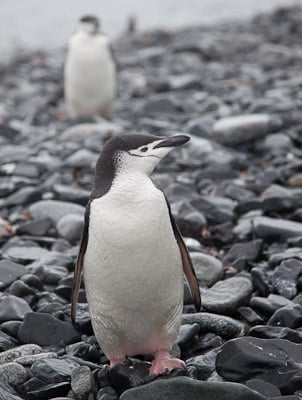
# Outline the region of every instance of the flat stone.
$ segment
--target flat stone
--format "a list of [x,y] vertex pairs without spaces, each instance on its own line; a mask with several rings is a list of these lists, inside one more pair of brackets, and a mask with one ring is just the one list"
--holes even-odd
[[208,311],[220,314],[232,314],[241,306],[245,305],[249,299],[251,295],[253,288],[252,282],[248,278],[242,277],[234,277],[223,281],[218,282],[204,293],[203,293],[201,301],[203,307]]
[[0,366],[0,372],[1,380],[2,380],[10,385],[14,387],[17,387],[26,381],[28,377],[27,371],[24,367],[19,364],[15,362],[10,362]]
[[185,377],[179,377],[168,380],[158,380],[140,387],[128,390],[121,395],[120,400],[135,400],[139,399],[150,400],[158,399],[173,400],[201,400],[224,400],[228,399],[247,400],[265,400],[265,397],[241,384],[233,383],[202,382]]
[[17,341],[12,337],[8,334],[7,334],[8,332],[5,333],[5,331],[3,328],[3,324],[1,324],[0,337],[0,352],[3,352],[16,346],[17,345]]
[[47,218],[37,220],[25,222],[17,227],[16,232],[19,235],[43,236],[47,236],[46,235],[51,227],[52,226],[51,221]]
[[23,265],[15,263],[11,261],[7,260],[1,260],[0,263],[0,290],[2,290],[6,288],[13,282],[21,276],[25,274],[27,272],[25,267]]
[[302,381],[301,374],[302,344],[295,344],[283,339],[261,339],[247,336],[229,341],[223,345],[221,351],[218,355],[216,361],[216,371],[225,379],[231,381],[242,382],[251,379],[260,379],[270,383],[278,387],[283,394],[288,393],[292,393],[300,387]]
[[249,335],[252,336],[264,339],[285,339],[290,341],[294,343],[302,343],[302,331],[296,329],[296,330],[285,327],[273,326],[262,325],[258,325],[253,327],[249,330]]
[[72,370],[77,367],[76,363],[70,360],[54,358],[55,359],[43,359],[35,361],[32,366],[31,369],[33,376],[48,384],[60,382],[70,381],[71,379]]
[[0,353],[0,365],[13,361],[20,357],[37,354],[42,352],[42,348],[40,346],[33,344],[29,344],[25,345],[22,345],[6,351]]
[[248,381],[247,380],[246,385],[247,387],[258,392],[264,396],[269,398],[274,397],[281,396],[281,392],[280,391],[276,386],[264,381],[257,379],[252,379]]
[[32,310],[26,301],[20,298],[13,295],[7,295],[0,300],[0,321],[3,322],[13,320],[20,320],[22,321],[25,317],[26,314],[31,312]]
[[[80,335],[73,327],[70,323],[62,321],[48,314],[34,312],[36,313],[28,313],[25,318],[19,330],[18,339],[23,343],[33,343],[43,346],[59,345],[59,343],[68,344],[80,340]],[[35,329],[39,325],[39,330]]]
[[213,136],[214,140],[222,144],[227,145],[235,145],[251,141],[264,136],[270,132],[271,126],[271,119],[270,115],[266,114],[250,114],[224,118],[218,121],[214,125],[213,132]]
[[255,309],[259,313],[264,315],[270,317],[274,312],[282,307],[289,305],[293,305],[294,303],[290,300],[282,296],[274,294],[270,294],[267,298],[256,296],[252,297],[250,301],[250,306]]
[[53,399],[58,397],[67,395],[70,389],[70,382],[58,382],[60,383],[55,383],[43,386],[40,388],[36,390],[29,391],[27,394],[30,399],[34,400],[49,399]]
[[55,226],[61,218],[67,214],[74,214],[84,216],[85,208],[83,206],[69,202],[65,202],[57,200],[42,200],[32,204],[29,208],[29,212],[32,218],[37,219],[45,218],[49,218],[52,222]]
[[291,221],[283,219],[278,219],[267,217],[256,217],[253,221],[253,225],[256,236],[270,241],[285,240],[289,238],[302,235],[302,223],[296,222]]
[[193,264],[196,275],[198,280],[202,283],[204,282],[209,288],[211,286],[223,277],[224,270],[221,261],[214,257],[209,254],[198,252],[191,252],[190,254]]
[[14,361],[26,367],[30,366],[35,362],[39,360],[45,359],[49,359],[49,358],[53,359],[58,357],[56,353],[52,352],[41,352],[41,353],[29,355],[26,355],[16,358]]
[[204,312],[199,313],[185,314],[182,315],[182,324],[199,324],[201,332],[212,332],[225,338],[231,338],[244,335],[245,331],[245,325],[242,323],[232,318],[225,316],[208,313]]

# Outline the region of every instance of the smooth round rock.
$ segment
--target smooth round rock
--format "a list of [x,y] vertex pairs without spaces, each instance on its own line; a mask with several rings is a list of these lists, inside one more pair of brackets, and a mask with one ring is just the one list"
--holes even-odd
[[201,302],[203,307],[208,311],[219,314],[232,314],[241,306],[245,305],[249,299],[251,295],[253,288],[252,282],[248,278],[242,277],[234,277],[223,281],[218,282],[204,293],[201,298]]
[[241,384],[225,382],[226,383],[207,382],[203,382],[184,377],[179,377],[168,380],[158,380],[140,387],[128,390],[121,395],[120,400],[135,400],[139,399],[150,400],[158,399],[173,400],[201,400],[224,400],[228,399],[245,400],[265,400],[265,397]]
[[78,215],[83,216],[86,208],[80,205],[69,202],[65,202],[57,200],[42,200],[32,204],[29,208],[29,212],[32,218],[36,219],[49,218],[56,225],[60,219],[64,216],[68,214],[74,214]]
[[75,214],[68,214],[64,216],[63,216],[58,222],[56,227],[59,235],[70,242],[70,243],[74,243],[80,240],[84,224],[84,220],[83,216]]
[[28,377],[27,370],[21,365],[15,362],[10,362],[0,366],[0,372],[1,380],[2,380],[10,385],[14,387],[16,387],[20,385],[26,381]]
[[10,295],[6,296],[0,300],[0,320],[1,322],[13,320],[24,320],[25,317],[27,313],[32,312],[32,310],[26,301],[20,298],[13,295]]
[[210,287],[219,280],[222,279],[224,272],[222,262],[213,256],[204,253],[196,252],[191,252],[190,254],[193,264],[196,275],[199,282],[204,283],[209,287]]
[[40,346],[33,344],[25,344],[27,345],[22,345],[6,351],[0,353],[0,365],[13,361],[18,358],[20,357],[37,354],[42,352],[42,348]]

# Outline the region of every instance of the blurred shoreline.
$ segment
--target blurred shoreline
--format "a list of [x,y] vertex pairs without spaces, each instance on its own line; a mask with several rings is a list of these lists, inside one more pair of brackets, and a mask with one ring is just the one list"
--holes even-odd
[[136,17],[138,31],[152,30],[159,28],[174,30],[195,25],[206,25],[228,20],[242,20],[250,18],[259,13],[268,12],[278,7],[284,7],[296,4],[302,5],[302,0],[244,0],[228,0],[227,7],[225,0],[190,0],[186,2],[179,0],[145,0],[141,3],[137,0],[130,0],[123,2],[116,0],[100,4],[99,0],[90,0],[86,2],[78,0],[63,2],[59,0],[27,0],[23,2],[15,0],[1,1],[0,22],[0,36],[5,39],[0,42],[0,64],[5,63],[18,52],[41,50],[51,51],[65,46],[69,36],[73,31],[77,18],[86,13],[93,13],[101,17],[104,31],[112,38],[117,38],[125,32],[130,17]]

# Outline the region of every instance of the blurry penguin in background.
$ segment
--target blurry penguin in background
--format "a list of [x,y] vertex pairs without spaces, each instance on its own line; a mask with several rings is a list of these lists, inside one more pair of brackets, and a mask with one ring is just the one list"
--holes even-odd
[[111,46],[107,37],[100,32],[99,21],[95,16],[82,16],[79,22],[79,27],[77,31],[69,40],[64,70],[64,80],[65,102],[67,111],[70,117],[74,118],[79,117],[86,117],[98,115],[107,118],[111,116],[116,92],[116,67],[112,55]]

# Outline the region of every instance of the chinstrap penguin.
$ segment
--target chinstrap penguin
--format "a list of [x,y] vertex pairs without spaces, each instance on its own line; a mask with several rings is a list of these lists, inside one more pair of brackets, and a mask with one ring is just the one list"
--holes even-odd
[[164,138],[148,135],[127,135],[113,138],[105,145],[96,165],[94,188],[86,209],[85,222],[74,275],[71,316],[74,323],[82,269],[93,329],[97,340],[110,362],[110,367],[123,362],[126,356],[132,356],[140,354],[153,354],[154,358],[150,371],[151,376],[185,365],[182,360],[170,358],[169,351],[176,339],[180,327],[183,301],[183,272],[189,284],[193,301],[197,310],[201,309],[199,287],[188,251],[173,217],[168,203],[163,193],[154,185],[149,176],[157,165],[174,147],[184,144],[189,140],[188,136],[181,135]]
[[99,29],[99,20],[94,16],[83,16],[79,22],[79,27],[77,31],[70,39],[68,45],[64,69],[64,89],[66,110],[70,117],[81,117],[99,115],[105,117],[111,117],[116,91],[116,68],[109,40]]

